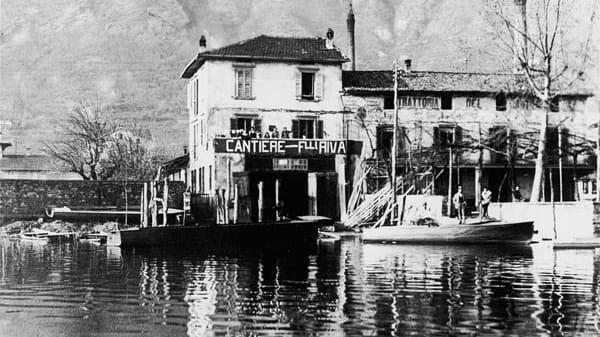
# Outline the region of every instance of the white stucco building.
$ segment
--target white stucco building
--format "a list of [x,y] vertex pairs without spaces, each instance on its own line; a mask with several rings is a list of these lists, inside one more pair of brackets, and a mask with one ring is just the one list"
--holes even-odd
[[276,219],[281,212],[291,216],[309,214],[339,217],[345,201],[346,161],[350,154],[356,152],[356,144],[347,144],[343,137],[344,116],[340,93],[342,89],[342,64],[347,60],[333,44],[333,31],[328,31],[328,37],[301,38],[261,36],[213,50],[204,50],[206,40],[200,39],[201,52],[187,65],[181,76],[188,81],[190,179],[188,183],[193,193],[221,197],[227,204],[228,214],[226,221],[266,221]]

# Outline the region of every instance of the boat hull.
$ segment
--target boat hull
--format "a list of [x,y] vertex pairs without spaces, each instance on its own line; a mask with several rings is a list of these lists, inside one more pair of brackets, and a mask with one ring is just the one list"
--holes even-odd
[[525,221],[521,222],[496,222],[481,224],[460,225],[456,224],[443,225],[438,227],[416,226],[409,225],[401,226],[384,226],[376,228],[368,228],[363,230],[362,240],[368,242],[418,243],[423,243],[444,244],[451,243],[470,244],[493,243],[526,243],[532,240],[534,232],[533,221]]
[[131,246],[191,245],[207,245],[238,244],[243,245],[266,244],[270,245],[277,244],[295,244],[302,245],[315,243],[318,237],[318,228],[324,224],[319,221],[292,221],[285,222],[258,224],[214,225],[188,226],[171,226],[146,228],[116,231],[108,234],[107,245],[124,247]]

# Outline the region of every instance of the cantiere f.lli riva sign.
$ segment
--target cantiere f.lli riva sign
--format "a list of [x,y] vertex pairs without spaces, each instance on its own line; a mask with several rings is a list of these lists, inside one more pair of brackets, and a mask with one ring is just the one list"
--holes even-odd
[[220,153],[235,153],[258,154],[305,155],[326,155],[349,154],[360,154],[361,146],[361,142],[340,140],[304,139],[260,139],[254,138],[250,139],[232,138],[215,138],[214,141],[215,152]]

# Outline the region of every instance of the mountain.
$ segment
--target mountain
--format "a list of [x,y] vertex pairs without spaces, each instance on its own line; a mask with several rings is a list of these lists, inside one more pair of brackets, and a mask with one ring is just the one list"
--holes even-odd
[[[334,28],[336,46],[347,53],[346,17],[348,9],[348,0],[308,0],[304,1],[264,0],[185,0],[3,0],[0,4],[0,120],[11,124],[1,126],[5,138],[13,139],[16,145],[7,151],[20,153],[30,146],[34,152],[40,152],[42,142],[56,139],[60,124],[73,105],[84,99],[100,103],[120,123],[139,126],[151,130],[154,145],[162,150],[178,153],[187,141],[187,118],[185,108],[185,82],[178,77],[187,63],[195,56],[199,35],[206,34],[209,48],[218,47],[262,34],[294,36],[324,36],[328,27]],[[414,69],[457,71],[496,71],[510,69],[510,59],[500,51],[482,2],[463,0],[354,0],[356,20],[357,69],[390,69],[394,58],[412,58]]]

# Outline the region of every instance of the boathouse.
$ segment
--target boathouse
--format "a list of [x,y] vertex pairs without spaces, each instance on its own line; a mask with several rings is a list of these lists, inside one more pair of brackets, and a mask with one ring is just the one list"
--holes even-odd
[[187,90],[189,118],[189,162],[190,178],[187,183],[194,200],[210,201],[217,223],[258,222],[271,221],[303,215],[318,215],[338,219],[345,211],[346,187],[352,174],[351,164],[361,151],[360,141],[347,141],[344,137],[345,116],[340,98],[342,87],[342,64],[349,60],[335,47],[333,30],[329,30],[326,37],[280,37],[263,35],[208,51],[205,37],[200,38],[200,51],[185,68],[181,77],[188,81]]
[[[479,202],[480,187],[485,186],[492,190],[492,201],[511,201],[515,187],[519,186],[523,201],[529,199],[533,179],[540,114],[544,112],[541,106],[529,92],[525,78],[518,74],[424,71],[412,69],[412,61],[407,59],[398,74],[398,105],[397,170],[400,182],[408,187],[416,183],[415,193],[443,195],[448,196],[456,192],[456,187],[461,184],[468,204],[473,210]],[[550,108],[546,144],[547,165],[543,193],[546,201],[570,201],[583,199],[576,182],[595,170],[596,161],[594,148],[598,130],[594,125],[598,122],[597,104],[583,80],[556,95]],[[365,158],[376,167],[369,172],[369,191],[377,190],[387,182],[392,148],[394,105],[394,76],[391,70],[343,71],[343,99],[344,109],[352,112],[348,129],[348,138],[365,141]]]

